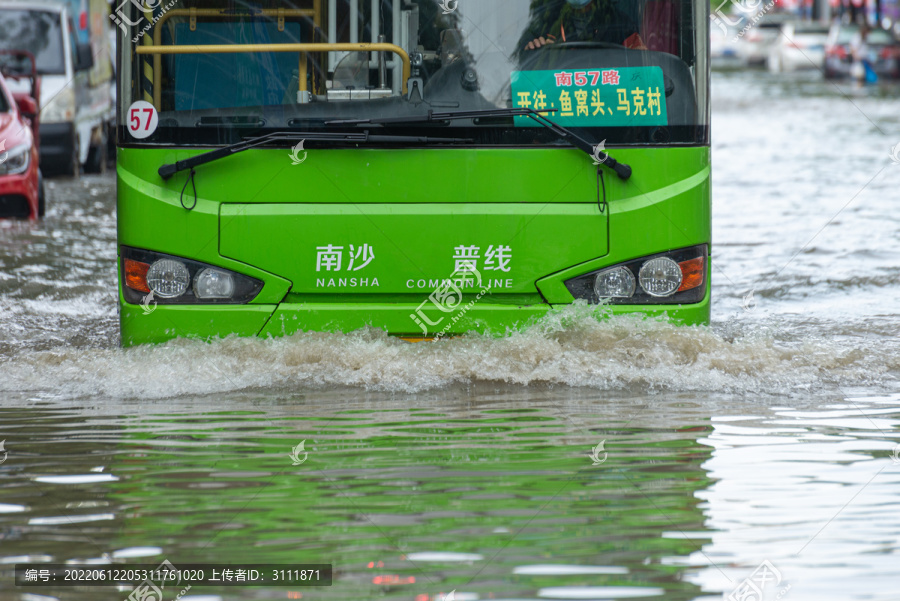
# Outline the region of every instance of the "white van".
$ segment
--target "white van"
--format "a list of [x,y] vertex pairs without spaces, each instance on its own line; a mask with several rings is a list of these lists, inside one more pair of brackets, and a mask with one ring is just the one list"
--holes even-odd
[[4,0],[0,6],[0,49],[25,50],[34,53],[41,86],[39,131],[41,168],[46,172],[60,172],[77,176],[83,164],[86,172],[101,172],[105,166],[107,126],[113,114],[109,84],[113,79],[106,29],[109,9],[104,0],[90,2],[92,7],[98,6],[105,9],[105,14],[91,15],[91,20],[100,23],[102,35],[91,35],[89,43],[79,43],[73,21],[66,4],[55,2]]

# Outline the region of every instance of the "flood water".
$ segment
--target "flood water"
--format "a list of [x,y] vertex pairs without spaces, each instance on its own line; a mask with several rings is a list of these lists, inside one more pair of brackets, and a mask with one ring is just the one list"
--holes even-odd
[[[10,574],[15,562],[334,564],[333,587],[194,587],[183,600],[291,599],[435,601],[454,590],[454,601],[563,599],[708,601],[757,586],[766,600],[894,600],[900,597],[900,199],[900,166],[891,162],[890,149],[900,142],[899,89],[836,87],[815,76],[716,72],[713,81],[714,228],[713,323],[709,328],[682,328],[625,317],[599,323],[579,306],[504,339],[474,336],[410,346],[371,330],[349,334],[302,334],[279,340],[178,341],[155,347],[119,349],[116,308],[114,178],[107,176],[52,180],[43,223],[0,223],[0,442],[0,601],[117,600],[130,594],[113,588],[16,588]],[[302,440],[306,459],[296,466],[289,455]]]

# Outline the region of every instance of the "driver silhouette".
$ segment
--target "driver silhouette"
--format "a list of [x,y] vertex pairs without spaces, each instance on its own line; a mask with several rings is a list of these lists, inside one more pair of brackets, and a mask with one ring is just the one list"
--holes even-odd
[[632,49],[647,49],[638,32],[638,27],[633,19],[613,5],[614,0],[566,0],[559,10],[559,14],[555,21],[543,19],[550,24],[542,31],[531,31],[534,38],[524,46],[524,50],[535,50],[549,44],[571,42],[604,42],[622,45]]

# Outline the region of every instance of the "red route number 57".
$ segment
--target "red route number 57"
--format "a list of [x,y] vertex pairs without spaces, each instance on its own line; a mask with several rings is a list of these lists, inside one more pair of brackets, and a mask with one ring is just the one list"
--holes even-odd
[[149,130],[151,123],[154,111],[152,108],[146,108],[142,109],[136,108],[130,108],[130,125],[132,130],[136,130],[140,129],[141,121],[139,114],[141,112],[146,113],[146,123],[143,128],[145,131]]
[[144,101],[136,101],[128,108],[127,115],[127,124],[128,130],[131,136],[138,139],[146,138],[154,133],[158,125],[158,114],[154,106],[148,102]]

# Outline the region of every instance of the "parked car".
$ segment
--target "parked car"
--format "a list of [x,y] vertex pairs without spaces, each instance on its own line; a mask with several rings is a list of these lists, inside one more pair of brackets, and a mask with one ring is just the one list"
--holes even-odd
[[[89,23],[100,32],[96,35],[91,34],[89,43],[80,43],[67,3],[5,0],[0,5],[0,49],[25,49],[35,54],[37,71],[41,78],[41,103],[43,107],[39,130],[41,141],[41,163],[45,171],[55,171],[77,176],[82,165],[87,172],[99,172],[105,167],[106,137],[112,112],[109,86],[113,76],[108,57],[108,36],[106,32],[109,10],[105,0],[90,0],[91,13]],[[13,81],[12,92],[19,91]]]
[[[25,218],[35,219],[44,215],[46,203],[42,176],[39,169],[39,149],[38,138],[33,130],[39,114],[38,104],[33,96],[21,92],[12,94],[0,69],[0,217]],[[31,75],[32,91],[39,86],[33,68],[35,57],[31,56]],[[8,58],[7,52],[0,59]],[[4,67],[10,63],[3,61]]]
[[107,159],[110,165],[114,166],[116,157],[116,110],[117,92],[116,87],[117,83],[116,50],[116,42],[117,30],[113,25],[108,31],[109,53],[109,58],[113,76],[110,82],[111,115],[108,121],[107,134]]
[[739,30],[739,55],[745,64],[749,66],[765,66],[772,47],[778,40],[782,24],[792,17],[783,13],[766,13],[754,24],[749,18],[737,26]]
[[[859,35],[859,29],[858,25],[836,24],[832,27],[826,42],[824,71],[827,78],[849,77],[854,60],[852,54],[851,45],[855,37]],[[891,32],[883,29],[873,29],[868,32],[866,43],[869,55],[868,61],[878,77],[887,78],[900,78],[900,43]]]
[[712,68],[721,69],[733,68],[742,66],[743,62],[739,55],[739,44],[736,39],[737,35],[737,30],[733,28],[728,28],[726,32],[716,26],[710,29],[710,60]]
[[771,48],[768,60],[769,71],[778,72],[811,69],[823,69],[825,57],[825,46],[829,32],[828,26],[814,22],[804,22],[793,21],[782,24],[778,38]]

